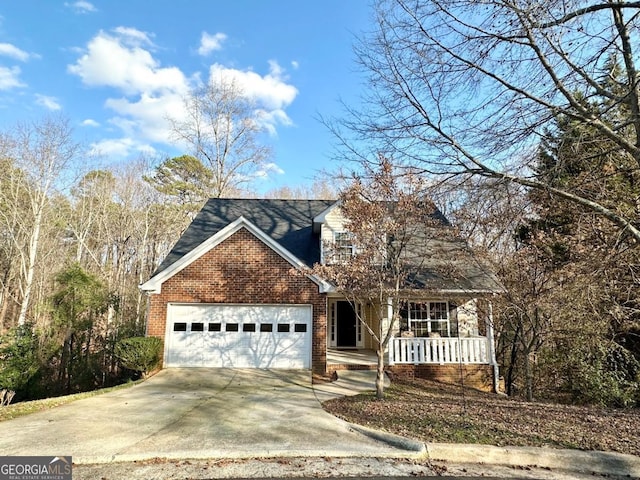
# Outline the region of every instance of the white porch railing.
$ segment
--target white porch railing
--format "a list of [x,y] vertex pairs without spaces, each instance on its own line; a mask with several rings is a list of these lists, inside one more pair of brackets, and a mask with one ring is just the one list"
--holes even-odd
[[471,337],[467,338],[449,337],[436,338],[432,337],[392,337],[389,343],[389,365],[400,364],[449,364],[453,363],[472,364],[490,364],[488,339],[484,337]]

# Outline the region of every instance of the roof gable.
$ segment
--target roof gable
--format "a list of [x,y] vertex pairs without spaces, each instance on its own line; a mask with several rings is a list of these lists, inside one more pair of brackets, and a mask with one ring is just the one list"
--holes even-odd
[[[149,280],[140,286],[141,290],[148,291],[155,293],[160,293],[162,284],[167,280],[191,264],[244,227],[251,233],[295,267],[300,268],[304,268],[304,263],[294,255],[283,247],[260,229],[243,217],[240,217],[213,235],[166,268],[158,272]],[[321,280],[309,275],[309,278],[321,287],[321,291],[325,290],[330,286]]]
[[313,219],[332,205],[335,200],[279,200],[257,199],[229,199],[211,198],[203,207],[147,282],[140,286],[146,290],[154,290],[159,287],[158,281],[161,283],[210,249],[235,232],[241,226],[246,226],[253,233],[291,263],[311,267],[320,260],[320,242],[318,236],[313,233]]
[[155,276],[174,263],[211,237],[242,216],[295,256],[309,267],[319,261],[320,255],[319,239],[313,236],[313,218],[336,202],[332,200],[279,200],[257,199],[223,199],[213,198],[206,203],[154,273]]

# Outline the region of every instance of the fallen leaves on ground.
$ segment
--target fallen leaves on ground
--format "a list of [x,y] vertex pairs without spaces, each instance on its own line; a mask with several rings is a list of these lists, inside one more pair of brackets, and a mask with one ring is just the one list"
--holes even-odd
[[331,400],[324,403],[325,410],[347,421],[428,442],[488,444],[502,446],[528,446],[610,451],[640,455],[640,410],[609,409],[590,406],[579,406],[520,401],[469,389],[416,379],[411,381],[396,381],[387,389],[383,400],[376,400],[374,394],[368,394]]

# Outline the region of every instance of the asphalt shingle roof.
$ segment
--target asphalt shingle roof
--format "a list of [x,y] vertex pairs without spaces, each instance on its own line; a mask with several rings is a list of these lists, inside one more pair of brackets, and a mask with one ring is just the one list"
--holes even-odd
[[290,252],[310,267],[315,263],[320,261],[320,244],[318,235],[313,233],[313,219],[335,203],[335,200],[282,200],[260,199],[227,199],[211,198],[204,206],[155,272],[154,276],[161,272],[192,250],[241,216],[259,228]]
[[466,292],[500,292],[505,291],[496,276],[483,264],[478,260],[465,241],[460,239],[437,234],[429,237],[424,243],[419,243],[420,248],[410,253],[415,268],[407,280],[407,289],[414,290],[440,291],[444,290]]
[[[313,232],[313,219],[335,204],[335,200],[284,200],[262,199],[224,199],[212,198],[206,203],[157,269],[153,276],[157,275],[231,223],[242,217],[249,221],[310,267],[320,261],[320,243],[319,234]],[[496,291],[502,291],[499,281],[486,267],[479,262],[463,240],[456,238],[447,219],[439,212],[428,216],[432,219],[415,231],[415,249],[410,247],[408,253],[417,267],[412,278],[408,279],[408,288],[417,290]]]

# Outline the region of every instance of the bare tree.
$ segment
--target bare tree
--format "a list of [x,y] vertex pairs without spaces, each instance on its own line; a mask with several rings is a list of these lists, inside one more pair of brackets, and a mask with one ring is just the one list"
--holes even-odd
[[117,180],[113,173],[108,170],[92,170],[85,174],[71,190],[71,214],[67,226],[68,231],[76,245],[75,261],[79,264],[90,264],[103,274],[104,270],[102,262],[105,253],[104,246],[100,244],[104,239],[104,230],[101,222],[108,214],[113,197],[113,193]]
[[11,160],[12,164],[3,181],[3,187],[0,192],[0,220],[11,236],[15,246],[20,265],[19,281],[21,297],[17,323],[21,325],[25,324],[30,305],[43,231],[46,227],[46,216],[53,204],[54,193],[60,186],[58,182],[79,152],[79,145],[72,139],[71,130],[66,120],[55,118],[48,118],[40,122],[29,124],[20,124],[12,131],[1,134],[2,156]]
[[269,147],[261,143],[260,136],[264,130],[259,121],[259,113],[255,105],[235,81],[222,78],[211,80],[209,84],[192,92],[185,98],[184,105],[186,114],[185,118],[170,118],[172,132],[176,141],[186,144],[191,154],[211,170],[212,178],[207,182],[211,189],[210,196],[219,197],[230,195],[241,186],[252,181],[260,171],[265,171],[271,152]]
[[[640,2],[600,1],[590,4],[576,0],[548,1],[504,0],[380,0],[376,2],[377,22],[375,31],[363,37],[356,49],[357,58],[367,75],[368,88],[363,109],[350,109],[346,119],[331,125],[351,156],[368,157],[370,152],[382,152],[401,165],[417,166],[426,174],[434,174],[446,179],[475,176],[487,177],[545,191],[550,195],[579,204],[608,219],[639,241],[638,209],[632,212],[619,211],[615,206],[576,191],[552,184],[534,172],[535,151],[540,139],[559,117],[565,117],[594,129],[628,159],[627,163],[636,177],[640,172],[640,97],[635,48],[639,39],[637,18],[640,11]],[[621,112],[617,117],[608,116],[608,109],[593,109],[593,100],[600,100]],[[612,82],[612,64],[622,69]]]
[[389,160],[382,157],[376,167],[364,165],[364,172],[353,177],[351,185],[340,194],[340,207],[353,249],[346,251],[340,243],[329,243],[323,246],[325,262],[314,267],[314,274],[329,281],[352,305],[358,321],[375,341],[377,358],[376,397],[381,399],[384,394],[384,354],[391,338],[398,329],[401,303],[415,287],[412,283],[422,273],[424,259],[433,255],[434,241],[443,234],[437,232],[443,229],[442,221],[432,201],[425,197],[422,183],[418,178],[410,176],[398,176]]
[[283,199],[336,199],[338,195],[339,186],[337,185],[335,176],[330,176],[326,173],[324,176],[316,178],[311,184],[306,184],[298,185],[293,187],[289,186],[280,187],[266,192],[264,198]]

